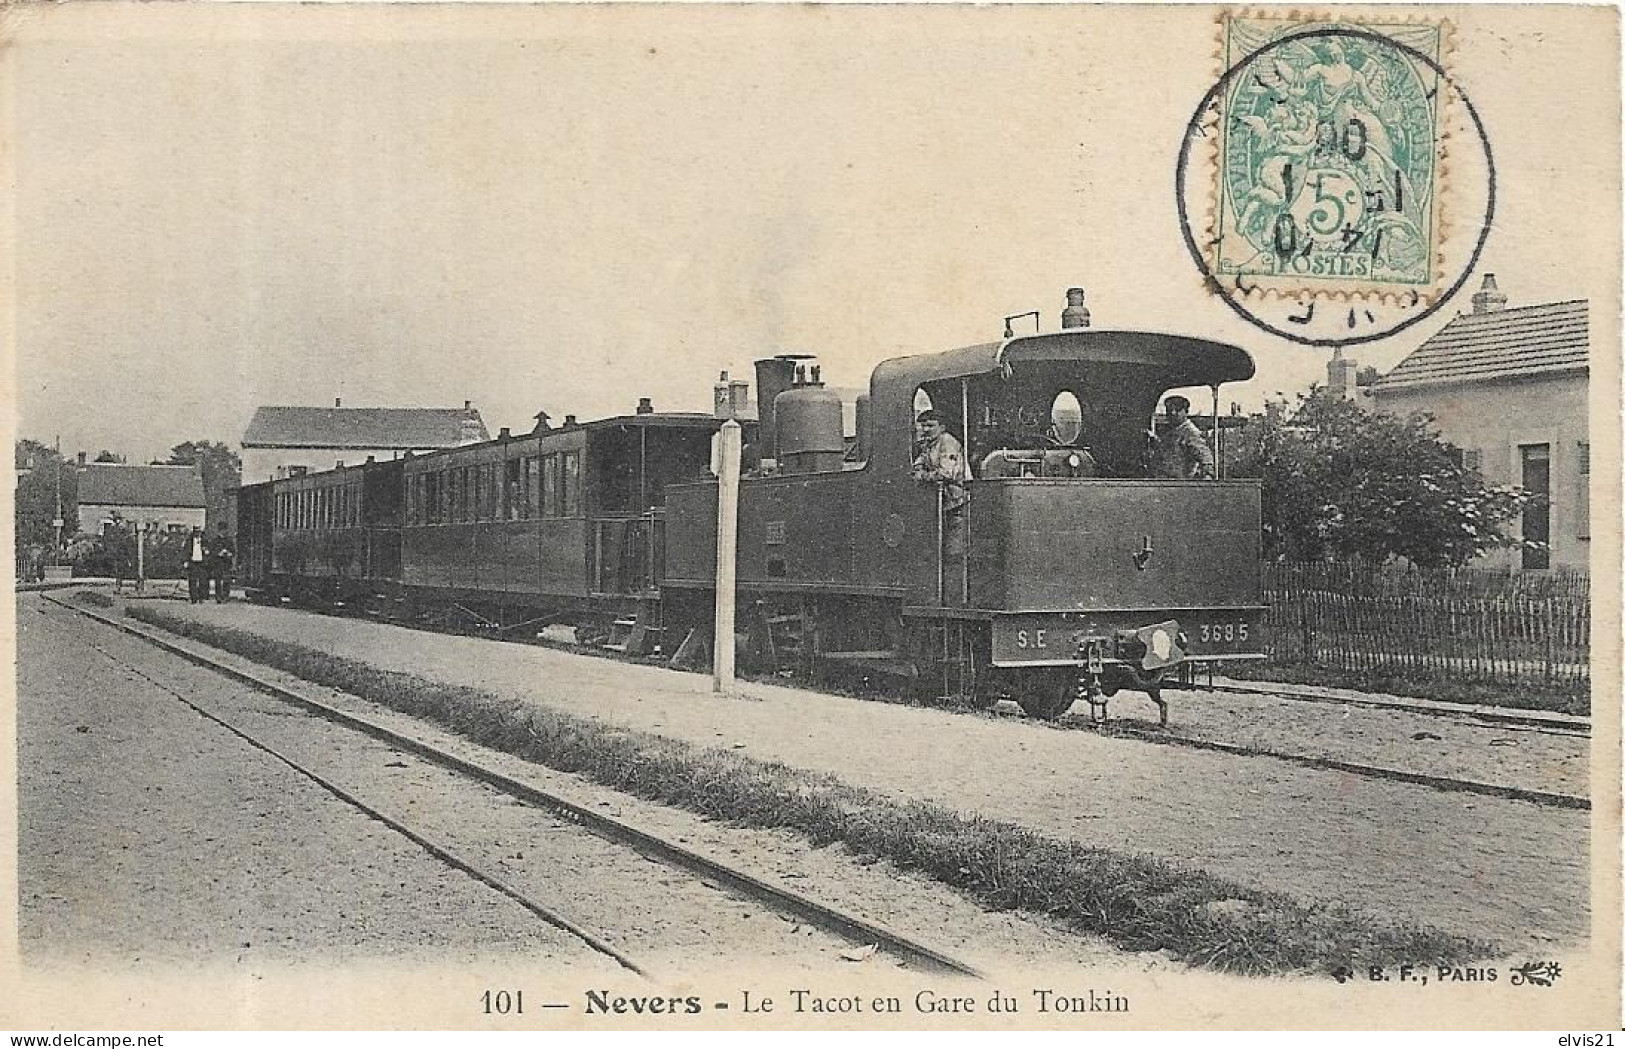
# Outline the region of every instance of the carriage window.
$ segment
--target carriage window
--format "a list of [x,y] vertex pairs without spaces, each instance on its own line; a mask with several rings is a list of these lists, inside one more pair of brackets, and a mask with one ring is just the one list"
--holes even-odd
[[557,454],[551,454],[543,457],[542,516],[547,517],[556,517],[559,513],[559,458]]
[[580,456],[578,452],[567,452],[562,454],[561,516],[574,516],[579,512],[580,478]]
[[1077,397],[1070,390],[1063,390],[1056,397],[1051,407],[1051,437],[1061,446],[1071,446],[1076,444],[1082,432],[1082,409]]

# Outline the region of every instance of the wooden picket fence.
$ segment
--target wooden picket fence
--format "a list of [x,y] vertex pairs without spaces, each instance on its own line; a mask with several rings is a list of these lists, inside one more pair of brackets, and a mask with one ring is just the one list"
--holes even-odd
[[1264,565],[1267,653],[1272,662],[1310,664],[1350,671],[1382,671],[1425,678],[1448,678],[1510,684],[1529,683],[1585,685],[1589,680],[1590,601],[1588,577],[1581,573],[1520,573],[1467,569],[1437,571],[1335,563]]

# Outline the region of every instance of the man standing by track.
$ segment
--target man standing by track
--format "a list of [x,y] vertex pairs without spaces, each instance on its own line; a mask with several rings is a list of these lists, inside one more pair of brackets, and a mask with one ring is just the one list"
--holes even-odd
[[207,595],[209,572],[209,556],[208,545],[201,529],[193,528],[187,539],[185,561],[190,602],[195,604],[203,601]]

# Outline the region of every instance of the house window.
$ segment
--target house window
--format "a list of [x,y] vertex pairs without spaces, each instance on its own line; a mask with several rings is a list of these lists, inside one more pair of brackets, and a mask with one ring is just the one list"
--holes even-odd
[[1578,441],[1577,468],[1576,515],[1576,536],[1583,539],[1589,539],[1589,482],[1590,450],[1588,441]]
[[295,465],[287,467],[289,477],[299,477],[306,476],[308,472],[308,467],[303,465]]
[[1549,444],[1520,445],[1521,484],[1531,496],[1522,513],[1522,538],[1526,544],[1536,544],[1533,548],[1526,546],[1522,552],[1522,568],[1527,569],[1548,569],[1550,565],[1551,516],[1550,495],[1551,458]]

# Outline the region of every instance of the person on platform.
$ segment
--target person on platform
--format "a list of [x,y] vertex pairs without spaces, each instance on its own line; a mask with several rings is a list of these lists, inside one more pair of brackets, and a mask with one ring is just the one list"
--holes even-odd
[[214,599],[218,603],[223,603],[229,599],[234,567],[234,552],[229,538],[222,534],[215,541],[211,563],[211,572]]
[[1184,396],[1174,395],[1165,399],[1164,406],[1170,425],[1157,439],[1159,474],[1166,478],[1193,480],[1212,480],[1215,476],[1215,459],[1212,451],[1195,425],[1188,419],[1190,403]]
[[201,529],[193,527],[186,541],[185,564],[190,602],[195,604],[203,601],[207,595],[209,572],[209,554],[208,545]]

